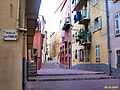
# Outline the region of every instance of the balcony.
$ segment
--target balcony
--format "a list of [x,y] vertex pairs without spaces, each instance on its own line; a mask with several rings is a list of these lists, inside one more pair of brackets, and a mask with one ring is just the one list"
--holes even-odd
[[62,30],[65,30],[69,29],[71,24],[70,23],[69,16],[68,18],[64,18],[63,23]]
[[78,22],[78,24],[82,24],[85,25],[89,23],[90,21],[90,10],[83,10],[76,12],[76,13],[74,17],[74,23]]
[[92,35],[89,29],[84,29],[86,30],[79,30],[77,38],[77,42],[78,41],[80,45],[84,45],[86,47],[90,47],[91,46],[92,36]]
[[86,15],[84,16],[82,16],[79,21],[79,24],[84,24],[85,25],[89,23],[90,22],[90,18]]
[[78,1],[74,9],[72,10],[75,11],[79,11],[87,1],[88,0],[78,0]]
[[67,43],[67,41],[65,37],[63,35],[62,40],[63,43]]

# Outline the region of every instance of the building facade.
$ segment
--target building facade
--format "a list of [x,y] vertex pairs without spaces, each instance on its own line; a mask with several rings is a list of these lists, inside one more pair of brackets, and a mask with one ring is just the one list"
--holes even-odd
[[46,22],[44,18],[44,16],[40,15],[42,16],[38,16],[40,17],[37,19],[36,29],[33,42],[33,48],[36,48],[37,50],[37,64],[38,70],[40,70],[42,66],[42,60],[44,59],[43,56],[45,56],[44,51],[45,43],[44,45],[45,42],[44,41],[46,38],[47,33],[46,33],[44,29],[45,29],[45,26]]
[[51,57],[53,61],[54,60],[56,62],[58,62],[60,50],[60,45],[58,44],[60,44],[59,40],[60,36],[59,37],[59,32],[53,32],[50,37],[50,59]]
[[50,36],[50,61],[51,59],[54,60],[52,59],[56,56],[55,52],[56,54],[55,43],[55,38],[56,36],[54,31]]
[[65,4],[64,8],[62,12],[64,13],[62,17],[62,20],[60,22],[60,33],[61,31],[60,38],[60,60],[61,66],[65,67],[66,68],[70,68],[71,64],[71,35],[70,24],[71,26],[70,21],[71,17],[70,16],[71,12],[70,11],[70,1],[68,1],[70,0],[66,1],[66,6]]
[[[73,53],[72,57],[73,61],[72,59],[73,66],[78,67],[81,65],[81,69],[85,69],[100,70],[104,69],[103,66],[104,65],[108,65],[108,50],[107,35],[107,31],[106,10],[106,3],[105,1],[91,0],[73,0],[71,5],[72,13],[73,26],[72,35],[73,39],[72,40],[73,42],[75,38],[75,42],[76,43],[72,44],[72,53]],[[77,44],[77,49],[76,47]],[[75,57],[75,61],[74,59]]]
[[[0,89],[3,90],[21,90],[25,89],[26,83],[26,78],[27,78],[25,74],[26,72],[25,64],[27,61],[27,44],[29,49],[30,48],[31,48],[30,44],[27,43],[30,43],[30,39],[28,42],[26,42],[28,37],[25,37],[30,34],[32,35],[33,33],[28,31],[34,31],[35,29],[34,27],[38,13],[41,0],[37,0],[36,2],[31,0],[9,0],[3,1],[5,0],[0,0]],[[35,9],[33,6],[34,4],[36,7]],[[29,34],[26,34],[27,33]]]
[[108,13],[109,19],[108,17],[109,22],[108,26],[109,25],[108,29],[109,31],[109,35],[110,39],[109,40],[110,44],[109,42],[110,46],[109,44],[110,48],[110,53],[109,53],[111,57],[110,58],[110,63],[112,68],[111,72],[112,71],[111,73],[120,78],[119,75],[120,77],[119,73],[120,71],[119,66],[120,68],[120,41],[119,43],[120,39],[120,9],[118,8],[120,5],[120,1],[118,0],[112,0],[114,1],[109,2],[111,1],[108,1]]
[[45,31],[43,42],[43,46],[42,55],[43,59],[41,60],[47,60],[48,58],[47,59],[48,54],[47,41],[47,31]]

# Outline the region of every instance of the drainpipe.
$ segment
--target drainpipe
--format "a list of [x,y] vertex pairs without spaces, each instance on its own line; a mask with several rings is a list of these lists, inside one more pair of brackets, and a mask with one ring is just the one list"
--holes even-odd
[[111,52],[112,52],[110,48],[110,37],[109,24],[109,15],[108,4],[108,0],[104,0],[106,1],[106,15],[107,27],[107,37],[108,49],[108,58],[109,70],[109,76],[111,76]]
[[23,37],[23,40],[22,45],[23,43],[22,48],[22,90],[26,90],[26,89],[27,76],[25,75],[27,75],[26,70],[27,70],[26,65],[26,57],[25,59],[26,55],[25,51],[26,37],[27,29],[22,28],[18,28],[18,31],[22,33]]
[[[22,41],[23,45],[22,50],[23,50],[22,55],[22,90],[26,90],[26,84],[27,80],[26,75],[26,60],[25,56],[26,58],[25,53],[25,49],[26,37],[27,29],[22,28],[21,29],[19,24],[20,22],[20,0],[17,0],[17,11],[16,24],[16,29],[23,34],[23,43]],[[24,22],[23,20],[23,24],[26,24]],[[23,26],[24,28],[24,25]]]
[[70,39],[71,43],[71,47],[70,45],[71,49],[71,60],[69,60],[69,66],[70,64],[69,69],[71,69],[72,63],[72,27],[71,22],[72,18],[71,20],[72,14],[71,8],[72,4],[71,6],[72,0],[70,0],[70,37],[71,41]]
[[19,10],[20,6],[20,0],[18,0],[17,5],[17,12],[16,25],[17,30],[19,27],[19,21],[20,9]]

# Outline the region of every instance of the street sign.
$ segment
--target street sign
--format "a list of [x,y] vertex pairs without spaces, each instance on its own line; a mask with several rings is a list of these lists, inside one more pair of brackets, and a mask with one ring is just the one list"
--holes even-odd
[[4,30],[3,33],[3,40],[17,40],[18,38],[18,31],[16,30]]

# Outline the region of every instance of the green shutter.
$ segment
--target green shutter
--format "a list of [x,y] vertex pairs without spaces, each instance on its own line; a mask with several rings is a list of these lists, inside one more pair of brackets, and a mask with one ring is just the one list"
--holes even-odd
[[98,29],[101,29],[102,28],[102,24],[100,23],[102,23],[101,20],[101,16],[99,16],[98,19]]
[[93,29],[95,29],[94,26],[94,19],[92,22],[92,32],[96,31]]

